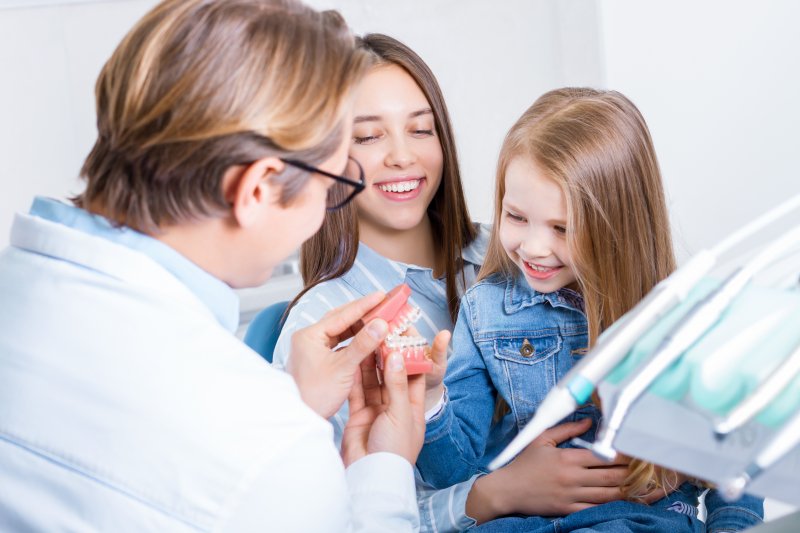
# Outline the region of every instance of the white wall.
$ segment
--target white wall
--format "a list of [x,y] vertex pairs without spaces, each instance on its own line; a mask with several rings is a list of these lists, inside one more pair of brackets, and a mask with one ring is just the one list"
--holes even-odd
[[639,106],[651,128],[667,186],[678,254],[681,259],[713,244],[749,220],[793,194],[800,193],[800,172],[795,161],[800,151],[800,32],[796,31],[800,13],[800,4],[791,0],[726,0],[642,2],[637,0],[610,0],[599,3],[607,86],[624,92]]
[[5,246],[14,212],[27,210],[34,195],[40,194],[62,198],[81,191],[83,186],[77,179],[82,162],[91,148],[96,134],[94,112],[94,83],[102,65],[129,27],[154,4],[156,0],[136,0],[0,9],[0,140],[0,248]]

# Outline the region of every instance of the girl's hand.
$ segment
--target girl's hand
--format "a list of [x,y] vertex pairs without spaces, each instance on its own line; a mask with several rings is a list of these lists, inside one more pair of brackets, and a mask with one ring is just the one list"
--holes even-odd
[[[388,332],[388,324],[380,319],[375,319],[358,331],[360,318],[378,304],[384,295],[380,293],[373,293],[328,312],[318,323],[295,332],[292,337],[291,352],[286,369],[294,378],[304,402],[324,418],[328,418],[337,412],[352,390],[356,373],[361,362],[375,350],[385,338]],[[352,336],[354,340],[347,346],[334,352],[333,348],[342,341]]]
[[[447,350],[451,337],[451,333],[447,330],[441,330],[436,334],[430,348],[426,348],[426,353],[433,363],[433,370],[425,375],[425,407],[426,411],[432,408],[442,399],[444,392],[443,380],[446,374],[447,362]],[[417,337],[421,336],[414,326],[409,326],[407,330],[403,333],[403,336]]]
[[597,458],[589,450],[556,448],[558,444],[586,432],[592,424],[590,418],[579,421],[561,424],[546,431],[536,439],[510,464],[477,480],[467,499],[467,514],[481,523],[503,515],[516,514],[539,516],[561,516],[600,504],[622,499],[620,487],[627,475],[627,459],[621,459],[611,464]]
[[443,380],[446,374],[447,362],[447,352],[451,334],[448,330],[441,330],[434,338],[430,351],[430,357],[433,362],[433,370],[425,375],[425,411],[430,410],[442,399],[444,392]]

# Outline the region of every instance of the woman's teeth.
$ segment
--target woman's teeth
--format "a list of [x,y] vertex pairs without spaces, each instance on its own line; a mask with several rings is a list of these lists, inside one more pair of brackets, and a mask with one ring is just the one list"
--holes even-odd
[[417,179],[408,181],[383,184],[379,184],[378,188],[385,192],[406,192],[417,189],[419,185],[421,180]]

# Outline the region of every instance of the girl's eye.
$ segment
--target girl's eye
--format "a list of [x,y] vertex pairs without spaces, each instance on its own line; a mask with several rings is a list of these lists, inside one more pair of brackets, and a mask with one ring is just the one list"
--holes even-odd
[[433,131],[432,129],[416,129],[412,131],[412,135],[419,137],[427,137],[432,136],[434,132]]
[[557,225],[553,228],[555,232],[560,235],[566,235],[567,231],[566,227],[558,225]]
[[355,144],[363,145],[364,144],[371,144],[378,140],[379,137],[376,135],[369,135],[361,137],[359,136],[354,136],[353,139]]
[[518,222],[525,222],[525,218],[509,211],[506,211],[506,214],[507,218],[513,221]]

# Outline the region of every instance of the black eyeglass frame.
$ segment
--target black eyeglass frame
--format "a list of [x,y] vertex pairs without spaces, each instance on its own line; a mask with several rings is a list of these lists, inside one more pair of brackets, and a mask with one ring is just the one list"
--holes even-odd
[[348,159],[353,161],[357,166],[359,170],[359,181],[355,181],[345,177],[331,173],[299,160],[287,158],[280,160],[289,165],[312,173],[316,173],[353,187],[353,192],[349,195],[340,203],[334,206],[326,206],[327,211],[335,211],[348,204],[356,195],[360,193],[366,188],[365,181],[365,174],[362,165],[355,159],[348,156]]

